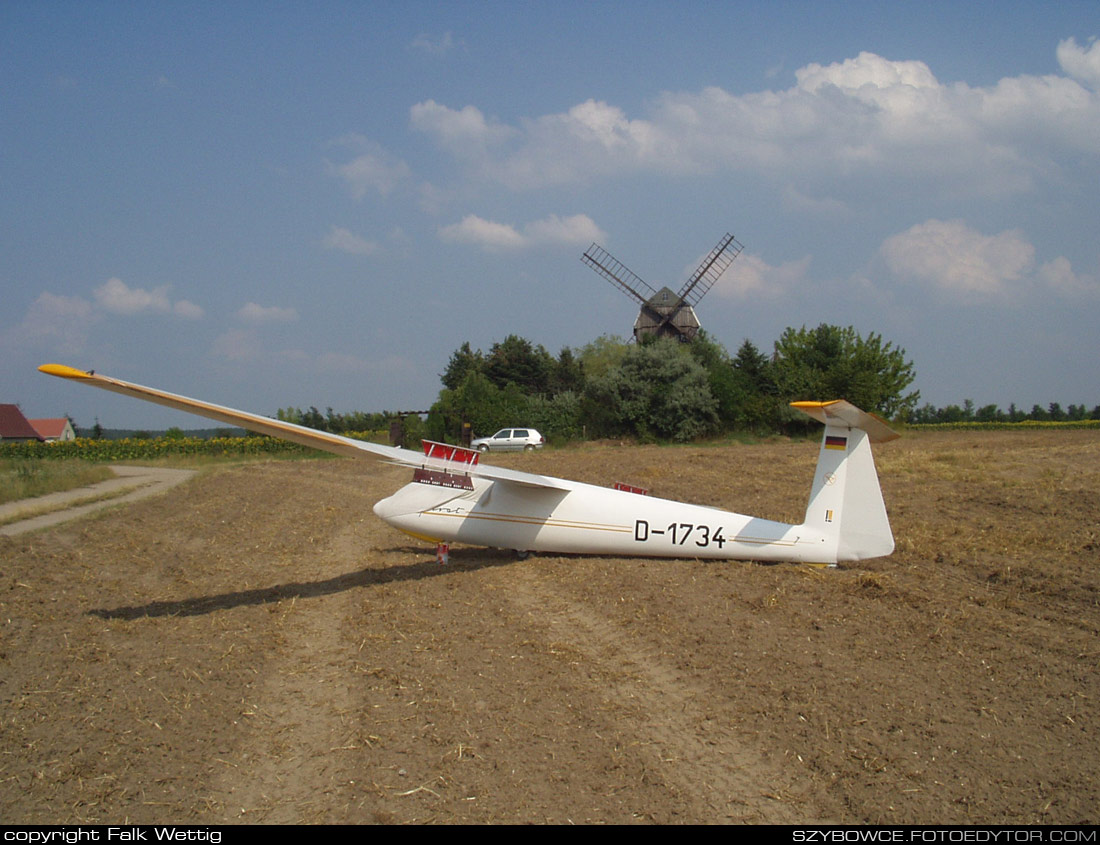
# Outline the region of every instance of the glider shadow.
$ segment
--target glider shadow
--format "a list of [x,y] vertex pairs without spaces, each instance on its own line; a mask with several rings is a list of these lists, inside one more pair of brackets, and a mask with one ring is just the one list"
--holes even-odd
[[[181,616],[196,616],[238,607],[268,604],[296,598],[314,598],[376,585],[434,577],[457,571],[472,571],[515,563],[514,553],[497,549],[451,549],[449,566],[441,566],[433,559],[422,559],[415,563],[391,566],[381,569],[367,568],[323,580],[287,583],[266,587],[170,601],[165,600],[114,608],[100,608],[88,610],[87,615],[108,619],[136,620],[142,618]],[[389,551],[412,551],[423,555],[423,548],[402,548]]]

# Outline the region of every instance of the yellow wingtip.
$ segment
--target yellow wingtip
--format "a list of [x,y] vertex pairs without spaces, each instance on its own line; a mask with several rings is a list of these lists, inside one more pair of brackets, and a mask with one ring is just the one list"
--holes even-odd
[[38,367],[39,371],[51,375],[71,379],[83,379],[92,378],[91,374],[81,370],[68,366],[59,364],[45,364]]

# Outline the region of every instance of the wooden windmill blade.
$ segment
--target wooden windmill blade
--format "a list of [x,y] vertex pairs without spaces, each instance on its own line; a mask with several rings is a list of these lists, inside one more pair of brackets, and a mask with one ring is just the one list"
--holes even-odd
[[728,232],[707,256],[696,271],[680,290],[679,295],[686,303],[694,307],[711,288],[745,247]]
[[589,266],[615,286],[645,306],[648,300],[657,293],[652,287],[600,246],[593,243],[581,258],[582,262]]

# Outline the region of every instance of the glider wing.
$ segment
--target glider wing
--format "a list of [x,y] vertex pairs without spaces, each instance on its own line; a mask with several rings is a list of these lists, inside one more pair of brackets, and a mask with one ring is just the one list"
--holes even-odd
[[572,487],[562,480],[505,468],[482,466],[474,462],[441,455],[437,450],[427,449],[424,456],[406,449],[363,441],[198,400],[59,364],[46,364],[39,367],[41,372],[184,411],[256,432],[335,454],[360,458],[369,457],[407,466],[431,468],[453,473],[479,476],[493,480],[508,481],[526,486],[566,490]]

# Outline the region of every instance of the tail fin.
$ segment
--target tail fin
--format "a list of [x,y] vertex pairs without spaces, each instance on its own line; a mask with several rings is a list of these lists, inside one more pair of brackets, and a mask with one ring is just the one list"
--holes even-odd
[[888,555],[894,550],[894,541],[882,496],[870,444],[890,441],[900,436],[881,419],[865,412],[843,400],[828,402],[794,402],[791,406],[826,424],[804,524],[821,532],[835,547],[835,561],[851,561]]

